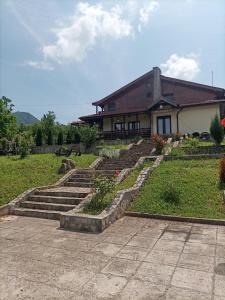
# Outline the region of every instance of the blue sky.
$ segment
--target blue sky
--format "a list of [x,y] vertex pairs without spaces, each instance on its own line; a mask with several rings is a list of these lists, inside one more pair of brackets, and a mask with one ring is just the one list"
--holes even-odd
[[119,0],[96,1],[54,0],[1,0],[0,5],[1,29],[0,33],[1,43],[0,61],[1,65],[0,90],[0,95],[4,95],[12,99],[15,105],[15,110],[30,112],[39,118],[50,109],[56,113],[58,122],[68,123],[77,119],[79,116],[95,112],[90,103],[103,97],[156,66],[160,66],[164,75],[170,76],[211,85],[211,71],[214,71],[214,86],[225,87],[225,1],[221,0]]

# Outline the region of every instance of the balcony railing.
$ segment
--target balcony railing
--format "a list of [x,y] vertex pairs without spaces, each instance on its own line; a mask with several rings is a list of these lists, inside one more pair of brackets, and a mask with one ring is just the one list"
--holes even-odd
[[145,128],[143,129],[131,130],[113,131],[103,131],[99,133],[99,137],[101,138],[108,139],[115,139],[119,138],[120,139],[124,139],[136,136],[145,137],[150,137],[151,133],[151,129],[149,128]]

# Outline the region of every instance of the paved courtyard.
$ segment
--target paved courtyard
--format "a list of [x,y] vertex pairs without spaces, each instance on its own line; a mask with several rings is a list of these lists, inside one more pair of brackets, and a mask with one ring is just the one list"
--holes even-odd
[[101,234],[89,234],[72,232],[60,230],[58,221],[12,216],[0,218],[0,299],[132,299],[139,299],[220,300],[225,299],[225,227],[161,221],[128,217],[124,217]]

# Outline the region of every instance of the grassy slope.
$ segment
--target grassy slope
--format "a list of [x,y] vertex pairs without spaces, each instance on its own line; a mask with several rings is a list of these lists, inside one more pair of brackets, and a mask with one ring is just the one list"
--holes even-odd
[[[131,211],[144,212],[158,214],[165,214],[196,217],[217,218],[221,218],[225,219],[225,206],[222,199],[223,190],[219,188],[218,175],[218,160],[212,159],[211,160],[199,161],[173,161],[164,162],[155,170],[142,189],[138,197],[135,201],[130,209]],[[176,205],[165,202],[162,198],[162,194],[168,183],[174,183],[180,192],[180,203]]]
[[[53,154],[43,154],[39,155],[32,155],[27,158],[22,160],[15,156],[13,157],[0,157],[0,206],[8,202],[29,188],[45,185],[52,184],[56,182],[61,176],[57,172],[63,157],[57,157]],[[79,157],[71,156],[71,157],[76,163],[76,168],[84,168],[89,166],[97,157],[93,155],[83,155]]]

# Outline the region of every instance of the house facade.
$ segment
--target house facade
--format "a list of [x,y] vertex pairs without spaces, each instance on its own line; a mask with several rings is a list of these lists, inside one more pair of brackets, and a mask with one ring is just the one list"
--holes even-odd
[[92,103],[96,108],[95,114],[80,117],[81,121],[94,125],[98,125],[102,133],[104,138],[127,138],[135,135],[148,136],[157,133],[161,135],[169,135],[179,133],[183,134],[187,133],[191,134],[194,132],[208,132],[212,118],[217,114],[222,118],[225,117],[225,89],[200,84],[168,77],[161,75],[161,71],[158,67],[154,67],[151,71],[142,76],[102,99]]

